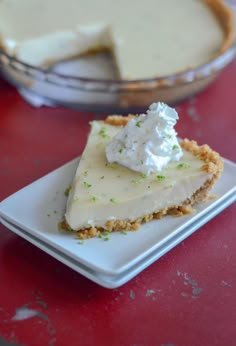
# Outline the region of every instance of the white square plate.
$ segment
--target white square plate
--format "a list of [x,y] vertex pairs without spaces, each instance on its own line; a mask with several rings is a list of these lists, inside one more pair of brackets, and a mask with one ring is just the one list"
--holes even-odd
[[226,159],[224,173],[212,192],[218,196],[217,198],[197,206],[195,213],[178,218],[168,216],[161,219],[152,221],[144,225],[137,231],[125,234],[117,232],[112,233],[108,241],[98,238],[88,239],[81,244],[74,234],[69,232],[59,232],[58,223],[62,220],[65,209],[66,199],[64,192],[72,180],[78,163],[78,158],[67,164],[31,184],[10,196],[0,203],[0,217],[3,224],[14,232],[21,236],[70,267],[95,282],[105,287],[112,288],[120,286],[129,280],[172,248],[229,205],[236,200],[236,165]]

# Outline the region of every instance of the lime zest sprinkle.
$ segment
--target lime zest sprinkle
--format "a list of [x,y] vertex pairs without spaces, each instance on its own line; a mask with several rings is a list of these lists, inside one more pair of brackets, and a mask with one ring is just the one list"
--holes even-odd
[[105,241],[111,240],[110,239],[110,233],[112,233],[108,230],[105,230],[101,232],[100,233],[98,236],[100,238],[104,240]]
[[70,183],[65,190],[64,193],[64,195],[68,197],[71,189],[72,187],[72,186]]
[[163,175],[157,175],[156,178],[161,181],[162,179],[163,181],[166,177]]
[[112,163],[107,162],[106,161],[105,166],[113,169],[117,169],[118,168],[118,164],[116,162],[112,162]]
[[141,183],[143,180],[143,178],[138,178],[140,179],[132,179],[131,182],[132,183],[136,185],[141,184]]
[[96,202],[98,199],[98,197],[94,195],[91,195],[90,197],[91,201]]
[[190,164],[185,162],[181,163],[180,162],[177,166],[178,169],[181,169],[190,168]]
[[84,171],[83,175],[86,176],[88,175],[88,171]]
[[113,197],[111,199],[110,197],[110,202],[115,203],[118,201]]
[[170,139],[172,138],[172,135],[170,133],[166,133],[164,136],[165,138]]
[[140,128],[141,126],[142,121],[138,121],[136,124],[136,126]]
[[92,187],[92,184],[89,183],[85,181],[82,183],[88,188]]
[[104,179],[104,176],[101,176],[100,178],[101,180]]
[[107,129],[104,127],[102,127],[98,133],[101,137],[105,138],[108,137]]
[[173,150],[179,150],[180,149],[178,145],[176,144],[175,143],[172,147]]
[[130,180],[132,181],[130,182],[137,185],[140,184],[143,180],[143,179],[147,178],[147,174],[143,173],[141,173],[140,176],[140,178]]
[[120,148],[118,152],[121,154],[123,152],[123,148]]

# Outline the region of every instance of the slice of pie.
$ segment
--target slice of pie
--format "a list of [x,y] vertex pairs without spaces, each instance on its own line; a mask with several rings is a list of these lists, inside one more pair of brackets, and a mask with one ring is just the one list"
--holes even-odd
[[83,239],[96,236],[105,231],[137,230],[141,224],[168,214],[175,215],[181,215],[192,212],[192,205],[203,201],[208,198],[208,193],[223,171],[223,162],[219,154],[214,151],[207,145],[199,146],[196,142],[185,139],[180,142],[183,151],[183,155],[179,161],[172,161],[159,172],[153,173],[148,175],[134,171],[116,163],[108,163],[105,153],[106,146],[112,139],[132,117],[114,116],[108,116],[105,121],[92,121],[91,130],[86,147],[83,153],[70,190],[63,228],[76,231],[79,237]]

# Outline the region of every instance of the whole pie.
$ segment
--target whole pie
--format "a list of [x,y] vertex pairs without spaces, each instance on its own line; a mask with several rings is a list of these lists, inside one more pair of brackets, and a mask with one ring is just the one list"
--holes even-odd
[[24,62],[35,66],[46,67],[60,61],[99,51],[109,50],[114,58],[118,79],[138,79],[158,77],[172,74],[193,68],[209,61],[228,48],[232,41],[232,13],[222,0],[148,0],[144,1],[128,0],[113,1],[103,0],[1,0],[0,5],[0,45],[4,51]]
[[[183,151],[183,155],[179,161],[172,161],[159,172],[153,173],[148,175],[137,172],[117,163],[108,163],[105,152],[107,145],[132,117],[116,116],[108,116],[104,121],[92,121],[91,126],[91,131],[84,151],[82,155],[73,181],[70,188],[65,217],[62,227],[76,232],[80,238],[87,238],[96,236],[105,231],[137,230],[141,224],[168,214],[175,215],[181,215],[192,212],[192,206],[207,199],[209,191],[220,176],[223,169],[223,162],[219,154],[214,151],[207,145],[200,146],[194,141],[186,139],[179,141]],[[122,150],[118,146],[116,151]]]

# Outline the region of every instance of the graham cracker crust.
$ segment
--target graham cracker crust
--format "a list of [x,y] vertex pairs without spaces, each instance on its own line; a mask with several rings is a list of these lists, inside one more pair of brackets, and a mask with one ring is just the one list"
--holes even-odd
[[225,34],[225,38],[224,43],[221,48],[217,55],[222,53],[228,49],[231,45],[233,41],[234,31],[234,26],[233,22],[234,22],[232,10],[225,4],[223,0],[204,0],[207,5],[208,5],[215,15],[221,25],[223,29]]

